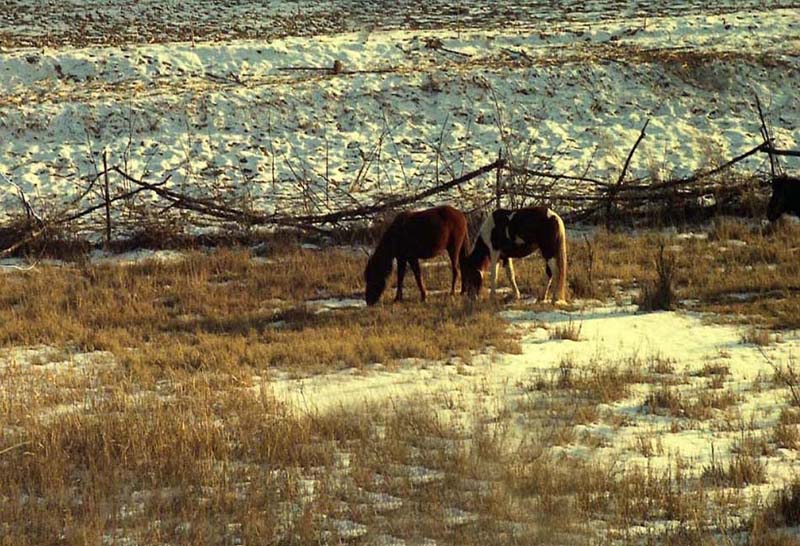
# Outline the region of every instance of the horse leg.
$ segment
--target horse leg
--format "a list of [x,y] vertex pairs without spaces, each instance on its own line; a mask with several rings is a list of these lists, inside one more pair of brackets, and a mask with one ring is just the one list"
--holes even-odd
[[459,260],[460,248],[448,247],[448,253],[451,265],[451,289],[450,294],[452,297],[455,293],[455,287],[457,279],[459,267]]
[[[551,275],[550,282],[553,278],[560,279],[560,271],[557,258],[552,258],[548,261],[548,265],[551,271]],[[559,289],[554,289],[552,296],[552,303],[555,305],[559,300]]]
[[512,260],[511,258],[508,258],[504,264],[504,268],[510,284],[513,289],[514,293],[515,299],[520,299],[520,292],[517,284],[515,278],[515,273]]
[[489,270],[490,268],[491,290],[491,298],[494,299],[496,295],[497,268],[498,266],[499,252],[490,252],[490,263]]
[[404,277],[406,269],[407,261],[402,258],[397,258],[397,289],[396,294],[395,301],[401,301],[403,298],[403,293],[402,295]]
[[413,259],[409,261],[409,263],[416,280],[420,293],[421,297],[421,301],[425,302],[426,296],[426,291],[422,279],[419,261],[418,259]]
[[[547,282],[546,287],[541,300],[543,302],[548,300],[553,276],[553,269],[557,269],[557,265],[555,260],[552,258],[546,261],[545,271],[547,278]],[[554,297],[555,299],[555,292]]]

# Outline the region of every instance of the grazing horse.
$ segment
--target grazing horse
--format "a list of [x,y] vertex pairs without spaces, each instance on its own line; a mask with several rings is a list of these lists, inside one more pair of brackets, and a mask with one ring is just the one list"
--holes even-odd
[[516,210],[497,209],[483,223],[471,254],[462,261],[462,277],[465,290],[471,295],[476,296],[482,287],[484,271],[489,267],[491,282],[491,296],[495,297],[498,260],[502,261],[516,298],[521,296],[515,279],[512,258],[522,258],[532,253],[538,248],[546,262],[547,285],[541,300],[547,300],[553,276],[555,275],[557,286],[553,293],[553,303],[565,301],[567,264],[567,242],[563,221],[556,213],[545,207],[533,207]]
[[368,305],[373,305],[378,302],[386,286],[386,281],[392,270],[393,259],[397,258],[397,289],[395,301],[402,300],[403,281],[407,264],[411,267],[421,294],[421,300],[425,302],[426,292],[421,275],[419,260],[432,258],[441,254],[446,250],[450,259],[452,276],[451,294],[455,293],[455,286],[461,259],[465,256],[469,246],[467,222],[465,215],[461,211],[449,206],[441,206],[416,212],[403,212],[396,217],[385,232],[368,262],[364,274],[366,285],[365,298]]
[[793,214],[800,217],[800,179],[792,178],[785,176],[774,178],[772,182],[772,195],[767,207],[767,217],[770,222],[774,222],[784,213]]

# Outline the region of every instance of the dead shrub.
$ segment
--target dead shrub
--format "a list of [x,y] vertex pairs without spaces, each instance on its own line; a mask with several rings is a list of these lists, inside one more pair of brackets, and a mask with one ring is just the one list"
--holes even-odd
[[773,339],[768,330],[752,327],[747,330],[742,334],[741,341],[744,344],[749,344],[759,346],[761,347],[770,345],[773,341]]
[[665,254],[664,245],[662,241],[654,263],[657,275],[656,281],[645,282],[642,286],[638,302],[640,310],[648,311],[661,310],[671,310],[675,308],[677,301],[677,296],[674,289],[676,270],[676,260],[674,256]]
[[713,456],[711,463],[702,470],[701,475],[702,479],[718,487],[730,487],[741,488],[750,485],[766,483],[766,466],[760,458],[744,453],[736,453],[727,465],[716,461]]
[[776,493],[767,506],[754,516],[750,534],[751,538],[750,542],[751,546],[797,546],[800,542],[792,529],[800,525],[800,482],[796,479]]
[[549,339],[554,340],[565,340],[578,341],[581,339],[580,334],[581,334],[582,324],[578,323],[577,324],[570,318],[566,324],[559,324],[550,329],[549,335]]
[[663,385],[648,394],[643,405],[648,412],[660,415],[699,420],[705,420],[713,417],[713,410],[724,410],[735,404],[739,400],[739,396],[731,391],[703,390],[693,399],[687,399],[677,390]]

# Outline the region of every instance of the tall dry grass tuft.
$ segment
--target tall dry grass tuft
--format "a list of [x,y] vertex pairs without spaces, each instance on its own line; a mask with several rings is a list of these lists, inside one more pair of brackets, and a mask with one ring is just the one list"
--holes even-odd
[[674,309],[677,303],[677,297],[674,286],[676,275],[676,260],[674,255],[670,254],[665,254],[663,242],[661,243],[658,254],[655,260],[655,268],[657,276],[655,281],[647,282],[642,285],[641,291],[638,302],[640,309],[645,311],[664,310],[670,310]]
[[773,498],[758,512],[753,517],[750,532],[750,543],[754,546],[795,546],[800,542],[796,534],[796,529],[800,522],[800,483],[796,479],[775,494]]

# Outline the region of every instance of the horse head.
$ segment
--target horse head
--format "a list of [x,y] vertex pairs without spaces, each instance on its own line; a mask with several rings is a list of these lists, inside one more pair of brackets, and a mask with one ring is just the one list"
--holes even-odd
[[389,254],[388,259],[383,253],[376,251],[370,258],[367,263],[364,273],[364,278],[366,286],[365,293],[365,298],[367,305],[372,306],[378,302],[386,287],[388,277],[391,273],[392,265],[392,258]]
[[772,180],[772,194],[769,202],[767,206],[767,217],[770,222],[774,222],[776,220],[787,210],[787,186],[788,182],[785,178],[777,177]]
[[475,267],[475,265],[465,259],[460,262],[461,269],[462,291],[465,294],[470,297],[477,297],[481,290],[483,282],[483,275],[479,268]]

